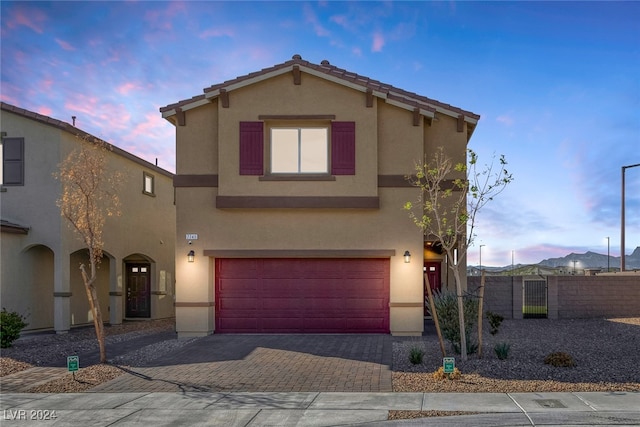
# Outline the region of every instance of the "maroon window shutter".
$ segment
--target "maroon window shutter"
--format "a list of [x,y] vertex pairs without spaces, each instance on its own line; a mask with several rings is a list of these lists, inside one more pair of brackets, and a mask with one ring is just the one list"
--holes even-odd
[[240,156],[240,175],[263,175],[263,158],[264,154],[263,149],[264,140],[263,133],[263,122],[240,122],[240,138],[239,142]]
[[24,138],[8,138],[4,137],[2,141],[2,146],[3,154],[2,158],[3,162],[3,179],[2,184],[6,186],[20,186],[24,185]]
[[355,175],[355,122],[332,122],[331,127],[331,173],[334,175]]

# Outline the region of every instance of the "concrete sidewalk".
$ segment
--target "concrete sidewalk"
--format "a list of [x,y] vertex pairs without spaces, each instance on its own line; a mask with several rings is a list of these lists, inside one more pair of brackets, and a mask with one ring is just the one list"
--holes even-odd
[[[219,426],[356,426],[364,425],[383,426],[415,425],[434,426],[622,426],[640,425],[640,392],[550,393],[368,393],[342,392],[290,392],[262,393],[258,392],[210,393],[196,392],[174,393],[90,393],[52,394],[6,393],[0,394],[3,426],[15,425],[100,426],[194,426],[198,425]],[[389,410],[426,411],[430,410],[479,412],[483,414],[447,417],[437,417],[409,420],[387,421]]]

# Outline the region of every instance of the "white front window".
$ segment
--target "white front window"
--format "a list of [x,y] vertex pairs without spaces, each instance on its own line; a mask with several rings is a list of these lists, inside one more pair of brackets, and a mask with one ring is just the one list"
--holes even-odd
[[313,173],[328,173],[328,128],[271,128],[271,173],[292,173],[296,174]]

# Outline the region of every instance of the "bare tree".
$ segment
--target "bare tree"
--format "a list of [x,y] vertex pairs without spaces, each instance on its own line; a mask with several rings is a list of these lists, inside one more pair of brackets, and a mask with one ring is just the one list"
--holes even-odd
[[107,174],[107,154],[113,148],[105,142],[88,136],[79,141],[80,147],[69,154],[64,161],[60,163],[58,173],[54,176],[61,181],[61,195],[57,202],[63,216],[75,231],[88,250],[89,272],[82,263],[80,269],[92,315],[100,352],[100,363],[106,363],[106,351],[103,321],[96,286],[97,270],[102,258],[104,244],[102,236],[106,217],[119,215],[119,199],[117,195],[117,189],[121,181],[121,174],[115,172]]
[[440,243],[448,258],[448,264],[453,274],[456,287],[461,342],[460,346],[462,360],[467,360],[467,351],[463,304],[462,276],[460,260],[465,259],[469,246],[473,244],[475,223],[478,212],[514,179],[506,169],[507,161],[500,155],[498,168],[494,169],[493,162],[479,172],[477,168],[478,155],[472,150],[468,149],[468,165],[463,163],[454,163],[452,159],[445,154],[444,148],[440,147],[431,158],[415,164],[414,175],[407,177],[410,182],[421,190],[417,202],[406,202],[404,207],[408,212],[410,217],[426,236]]

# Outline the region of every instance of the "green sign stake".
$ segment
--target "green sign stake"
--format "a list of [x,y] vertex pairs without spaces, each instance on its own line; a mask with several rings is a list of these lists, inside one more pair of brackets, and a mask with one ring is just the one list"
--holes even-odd
[[67,359],[67,363],[68,371],[70,372],[74,372],[79,370],[79,356],[68,356]]
[[450,374],[454,373],[455,365],[455,359],[452,357],[446,357],[444,358],[443,359],[443,369],[445,374]]

